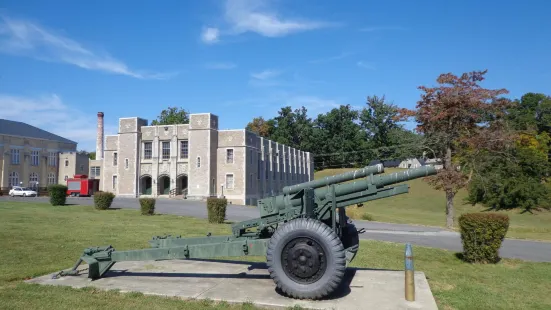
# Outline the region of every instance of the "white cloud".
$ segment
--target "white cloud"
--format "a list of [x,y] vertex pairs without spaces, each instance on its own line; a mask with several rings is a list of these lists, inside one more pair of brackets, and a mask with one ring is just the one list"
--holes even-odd
[[123,62],[114,58],[107,53],[90,49],[85,47],[78,42],[64,35],[57,33],[29,20],[17,19],[9,17],[3,11],[0,15],[0,52],[13,55],[30,57],[38,60],[64,63],[76,66],[85,69],[99,71],[128,76],[140,79],[166,79],[174,76],[177,73],[161,73],[137,71],[131,69]]
[[[11,120],[23,122],[53,133],[60,136],[74,141],[78,143],[77,147],[79,150],[84,149],[88,151],[95,151],[97,120],[97,116],[95,112],[90,115],[85,115],[81,112],[63,103],[62,99],[58,95],[54,94],[30,97],[5,94],[0,94],[0,117]],[[111,134],[117,134],[118,127],[106,124],[104,128],[106,135]]]
[[358,67],[366,69],[370,69],[371,70],[376,68],[373,65],[373,64],[363,61],[358,61],[357,64]]
[[252,73],[251,72],[251,77],[261,80],[265,80],[273,78],[281,74],[281,71],[268,69],[260,72]]
[[217,62],[215,63],[208,63],[204,66],[208,69],[219,70],[226,70],[233,69],[237,67],[237,65],[233,63]]
[[338,55],[325,58],[317,59],[309,61],[309,63],[313,63],[311,64],[318,63],[323,63],[338,60],[343,59],[349,56],[353,55],[353,53],[348,52],[344,52]]
[[[216,40],[221,35],[239,35],[250,32],[263,36],[272,38],[277,37],[281,37],[296,33],[330,27],[336,26],[338,23],[334,23],[305,19],[307,18],[294,18],[294,19],[282,17],[278,10],[270,5],[270,0],[226,0],[224,10],[223,18],[228,28],[220,32],[217,27],[208,29],[216,29]],[[208,40],[209,43],[213,41]]]
[[210,28],[205,28],[202,33],[201,36],[202,41],[209,44],[213,43],[218,42],[219,34],[219,29],[216,28],[212,28],[208,27]]

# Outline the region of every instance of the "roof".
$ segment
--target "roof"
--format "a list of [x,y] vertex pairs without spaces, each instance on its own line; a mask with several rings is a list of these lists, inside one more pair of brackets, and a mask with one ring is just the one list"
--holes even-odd
[[21,122],[4,119],[0,119],[0,135],[6,135],[19,136],[31,138],[47,140],[56,141],[64,143],[77,144],[77,142],[67,139],[49,132],[25,123]]

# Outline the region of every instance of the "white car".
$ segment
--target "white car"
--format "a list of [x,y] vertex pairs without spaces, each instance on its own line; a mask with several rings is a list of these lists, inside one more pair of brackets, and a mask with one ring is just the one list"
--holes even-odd
[[37,196],[37,192],[29,188],[23,187],[14,187],[9,191],[9,195],[12,197],[17,196],[27,197],[32,196]]

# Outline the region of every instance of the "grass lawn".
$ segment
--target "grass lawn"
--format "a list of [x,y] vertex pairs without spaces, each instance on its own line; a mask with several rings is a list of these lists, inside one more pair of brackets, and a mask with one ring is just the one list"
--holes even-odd
[[[177,299],[100,291],[95,289],[77,289],[26,284],[21,281],[27,278],[47,274],[70,267],[86,247],[111,244],[118,250],[122,250],[148,247],[147,241],[154,235],[165,234],[179,234],[187,236],[203,236],[208,232],[215,234],[230,234],[230,226],[226,224],[219,225],[209,224],[204,220],[169,215],[141,216],[137,210],[114,210],[100,211],[88,206],[73,206],[53,207],[48,204],[13,202],[3,202],[0,206],[0,262],[0,308],[15,309],[123,309],[256,309],[250,305],[211,304],[198,301],[182,301]],[[425,272],[440,309],[551,309],[551,295],[542,292],[551,292],[551,264],[526,262],[506,259],[495,265],[470,265],[459,260],[453,252],[414,246],[415,269]],[[357,267],[395,269],[403,270],[403,245],[376,241],[362,241],[360,252],[352,266]],[[249,260],[264,261],[264,257],[249,258]]]
[[[445,205],[446,201],[444,192],[435,190],[427,183],[421,179],[415,179],[404,183],[410,184],[410,193],[366,203],[361,208],[351,207],[346,211],[352,218],[361,219],[364,214],[370,214],[375,221],[394,223],[414,224],[445,227],[446,220],[445,215]],[[517,210],[512,211],[498,211],[510,215],[510,226],[507,236],[509,238],[529,239],[551,241],[551,212],[545,211],[532,214],[527,213],[522,214]],[[455,197],[454,202],[456,213],[456,224],[459,215],[463,213],[485,211],[484,207],[479,205],[473,206],[463,201],[467,194],[465,190],[461,190]],[[315,179],[349,171],[354,169],[328,169],[315,173]],[[386,168],[385,173],[402,171],[404,169]]]

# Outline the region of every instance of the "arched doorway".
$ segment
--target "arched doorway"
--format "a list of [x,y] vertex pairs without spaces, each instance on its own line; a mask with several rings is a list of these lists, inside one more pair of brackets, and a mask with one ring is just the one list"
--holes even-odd
[[143,176],[142,176],[140,180],[140,194],[143,195],[152,195],[152,180],[151,176],[147,175]]
[[188,182],[188,176],[184,174],[179,176],[178,176],[176,180],[176,189],[177,195],[182,195],[187,196]]
[[161,175],[163,176],[159,176],[157,184],[158,190],[158,195],[169,195],[170,193],[170,177],[166,175]]

